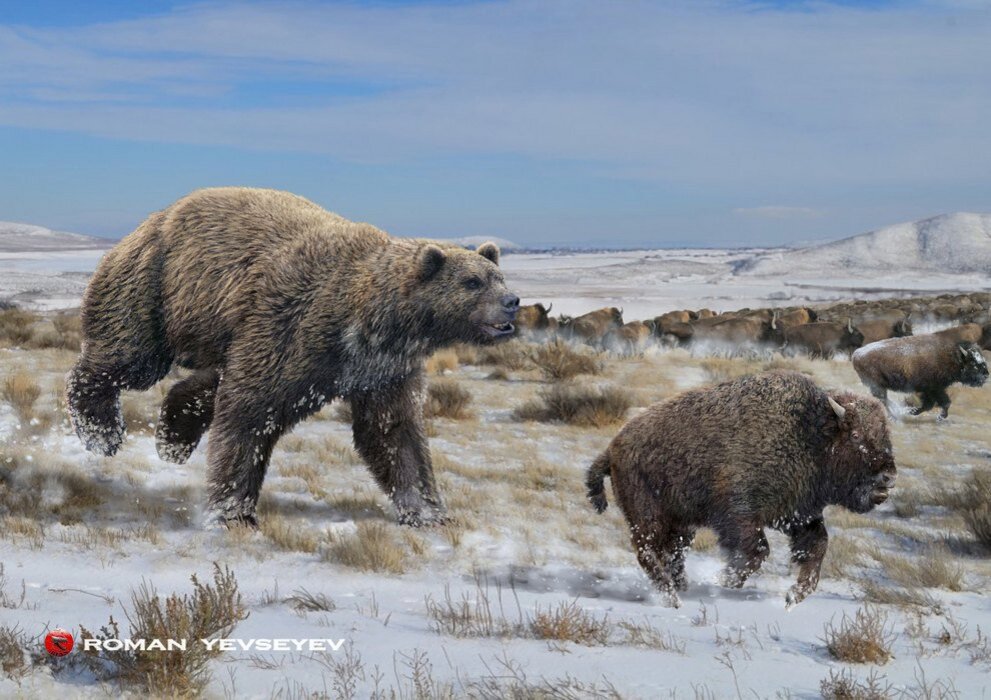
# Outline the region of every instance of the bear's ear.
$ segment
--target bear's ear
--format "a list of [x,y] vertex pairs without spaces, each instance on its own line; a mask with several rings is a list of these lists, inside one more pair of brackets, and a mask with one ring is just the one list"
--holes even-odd
[[432,244],[428,244],[419,251],[417,258],[417,276],[420,281],[427,281],[436,275],[442,267],[446,259],[446,255],[442,249],[437,246]]
[[476,252],[496,265],[499,265],[500,250],[493,242],[486,242],[477,248]]

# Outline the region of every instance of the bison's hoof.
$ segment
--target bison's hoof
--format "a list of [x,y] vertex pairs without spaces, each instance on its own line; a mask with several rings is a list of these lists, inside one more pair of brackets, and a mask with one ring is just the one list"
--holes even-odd
[[673,592],[665,592],[663,596],[663,604],[665,607],[674,608],[676,609],[681,607],[681,602],[680,598],[677,593]]
[[101,422],[77,416],[72,419],[77,435],[83,443],[86,450],[107,457],[113,456],[119,449],[124,440],[125,430],[125,424],[122,416],[118,416],[116,421],[113,417],[107,422]]

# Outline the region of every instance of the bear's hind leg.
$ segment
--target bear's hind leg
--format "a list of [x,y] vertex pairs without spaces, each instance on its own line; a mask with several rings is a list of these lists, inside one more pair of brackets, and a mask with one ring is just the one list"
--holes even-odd
[[97,361],[89,352],[84,352],[68,375],[66,381],[66,399],[72,426],[87,450],[109,457],[116,453],[123,441],[125,432],[125,423],[121,410],[119,397],[121,390],[145,390],[160,380],[167,373],[170,362],[164,360],[160,362],[139,360],[129,363]]
[[168,462],[182,464],[186,462],[213,420],[215,396],[219,380],[219,371],[215,369],[199,371],[174,385],[170,390],[162,405],[156,432],[156,448],[161,459]]

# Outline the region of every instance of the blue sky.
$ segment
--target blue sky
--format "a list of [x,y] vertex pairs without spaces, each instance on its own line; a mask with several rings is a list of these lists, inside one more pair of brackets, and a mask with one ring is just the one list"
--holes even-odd
[[459,2],[13,2],[0,2],[0,218],[113,237],[126,234],[147,214],[197,187],[236,184],[290,189],[352,219],[370,221],[399,236],[492,235],[531,245],[733,245],[795,243],[851,235],[884,225],[954,211],[991,211],[991,3],[962,0],[903,2],[747,2],[736,0],[657,2],[570,0]]

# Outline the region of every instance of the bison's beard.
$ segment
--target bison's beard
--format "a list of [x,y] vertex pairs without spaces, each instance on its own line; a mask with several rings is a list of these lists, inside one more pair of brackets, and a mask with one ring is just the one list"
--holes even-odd
[[879,485],[873,479],[871,481],[855,485],[848,493],[847,497],[843,500],[842,505],[855,513],[865,513],[871,511],[877,506],[887,501],[890,489]]

